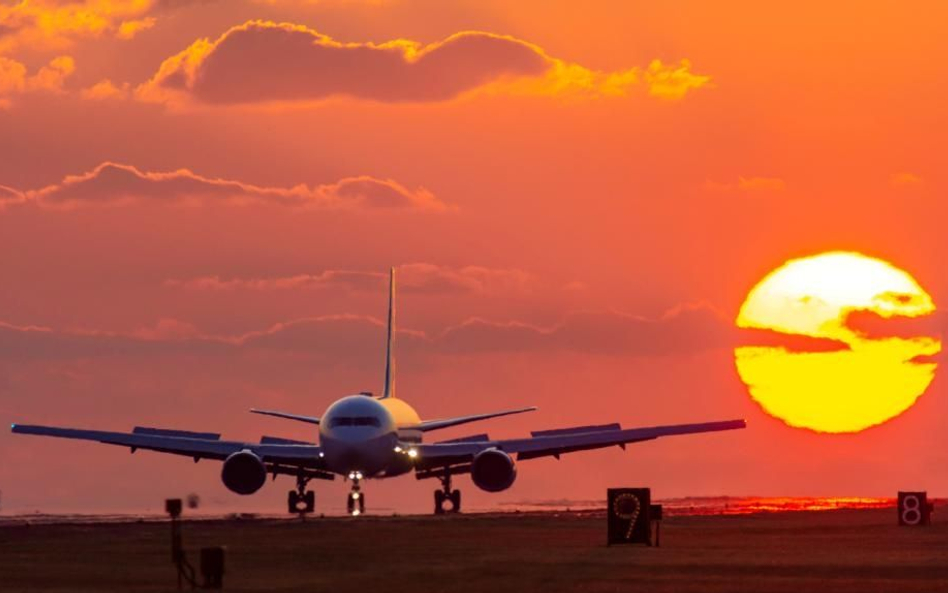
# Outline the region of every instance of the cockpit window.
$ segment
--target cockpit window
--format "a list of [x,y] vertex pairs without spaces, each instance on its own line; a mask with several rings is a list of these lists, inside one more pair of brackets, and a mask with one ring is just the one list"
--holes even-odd
[[336,417],[331,420],[330,426],[331,428],[343,426],[365,426],[380,427],[381,423],[379,419],[375,417],[370,417],[365,416],[361,417]]

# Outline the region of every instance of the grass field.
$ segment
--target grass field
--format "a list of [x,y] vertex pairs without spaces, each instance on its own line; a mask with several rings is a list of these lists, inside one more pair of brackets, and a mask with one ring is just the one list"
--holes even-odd
[[[444,517],[376,517],[311,519],[305,522],[286,520],[194,521],[183,524],[184,542],[195,565],[200,546],[225,545],[227,549],[226,591],[402,591],[489,592],[576,591],[781,592],[820,591],[849,592],[948,591],[948,522],[922,528],[897,528],[894,509],[760,514],[740,516],[670,517],[663,522],[661,548],[605,546],[605,518],[583,514],[517,514]],[[68,525],[9,525],[0,527],[0,591],[171,591],[177,587],[170,559],[170,526],[165,522]]]

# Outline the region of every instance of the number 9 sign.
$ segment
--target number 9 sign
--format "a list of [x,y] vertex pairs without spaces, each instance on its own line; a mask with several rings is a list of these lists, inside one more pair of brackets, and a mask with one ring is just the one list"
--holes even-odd
[[608,545],[616,544],[637,543],[650,544],[651,538],[651,533],[649,513],[650,507],[650,490],[646,488],[620,488],[608,490],[608,506],[607,510],[608,530]]

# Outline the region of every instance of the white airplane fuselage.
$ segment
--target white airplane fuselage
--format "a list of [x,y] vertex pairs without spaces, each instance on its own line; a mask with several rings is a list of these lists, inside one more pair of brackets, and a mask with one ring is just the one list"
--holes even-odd
[[357,473],[364,477],[389,477],[406,473],[413,469],[410,444],[421,442],[421,431],[404,428],[419,425],[420,418],[413,408],[403,400],[392,398],[379,399],[365,395],[352,395],[340,399],[330,405],[320,419],[319,438],[326,470],[343,475]]

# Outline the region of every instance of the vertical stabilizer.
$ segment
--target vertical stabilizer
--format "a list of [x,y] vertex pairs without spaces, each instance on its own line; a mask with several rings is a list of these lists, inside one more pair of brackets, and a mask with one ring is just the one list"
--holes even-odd
[[395,327],[395,269],[393,266],[390,270],[389,301],[388,312],[385,380],[382,398],[386,398],[395,397],[395,366],[394,351]]

